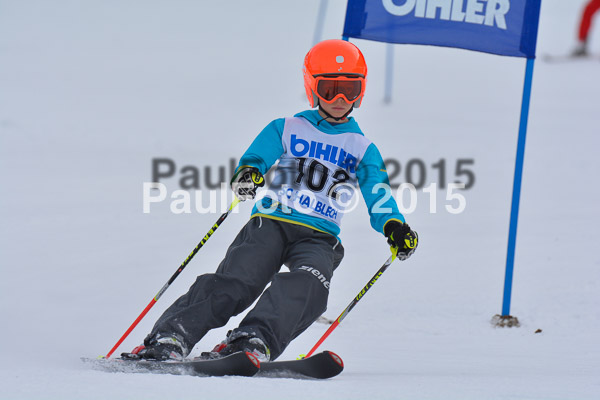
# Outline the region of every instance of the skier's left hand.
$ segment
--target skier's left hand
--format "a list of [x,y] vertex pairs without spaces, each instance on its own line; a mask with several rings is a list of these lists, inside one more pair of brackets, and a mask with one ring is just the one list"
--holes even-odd
[[264,186],[265,182],[263,176],[257,168],[253,167],[241,167],[234,175],[231,181],[231,186],[234,193],[238,199],[242,201],[254,199],[257,189]]
[[410,228],[409,224],[394,220],[390,220],[385,224],[384,229],[385,236],[388,238],[388,243],[396,253],[396,256],[401,260],[405,260],[413,254],[418,245],[418,234]]

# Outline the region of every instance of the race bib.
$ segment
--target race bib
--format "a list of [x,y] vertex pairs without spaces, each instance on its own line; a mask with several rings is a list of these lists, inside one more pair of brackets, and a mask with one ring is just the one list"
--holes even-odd
[[282,139],[284,153],[279,160],[273,180],[266,195],[279,203],[282,210],[293,209],[301,213],[325,219],[339,225],[345,210],[351,204],[357,185],[356,170],[371,141],[360,134],[351,132],[336,134],[328,134],[317,129],[304,118],[286,118]]

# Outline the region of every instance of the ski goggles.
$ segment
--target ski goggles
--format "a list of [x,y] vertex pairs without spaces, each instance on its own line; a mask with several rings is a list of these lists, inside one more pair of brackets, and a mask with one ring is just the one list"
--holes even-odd
[[352,103],[362,96],[364,91],[364,78],[358,77],[339,76],[335,77],[318,76],[315,78],[316,90],[316,95],[322,100],[327,103],[332,103],[340,97],[344,98],[348,103]]

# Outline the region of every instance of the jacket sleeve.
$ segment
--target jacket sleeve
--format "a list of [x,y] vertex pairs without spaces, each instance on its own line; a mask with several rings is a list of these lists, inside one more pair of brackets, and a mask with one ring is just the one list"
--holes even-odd
[[395,220],[405,222],[404,216],[400,213],[390,187],[388,175],[383,160],[379,151],[374,144],[370,144],[358,166],[357,171],[358,182],[369,212],[371,225],[375,230],[383,234],[385,224],[391,220]]
[[238,165],[236,171],[245,166],[250,166],[258,168],[261,173],[265,174],[284,152],[282,141],[282,137],[285,121],[285,119],[281,118],[273,121],[264,128],[254,140],[250,146],[242,156]]

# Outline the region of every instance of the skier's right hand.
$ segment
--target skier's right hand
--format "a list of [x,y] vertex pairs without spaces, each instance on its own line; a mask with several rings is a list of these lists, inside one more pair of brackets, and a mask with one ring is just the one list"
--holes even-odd
[[384,226],[384,233],[388,240],[388,243],[397,256],[399,260],[405,260],[411,256],[417,248],[418,242],[418,234],[410,228],[408,224],[395,220],[389,220]]
[[263,187],[265,183],[263,176],[257,168],[253,167],[243,166],[238,169],[231,180],[231,186],[234,193],[239,200],[243,201],[252,199],[256,196],[256,192],[259,187]]

